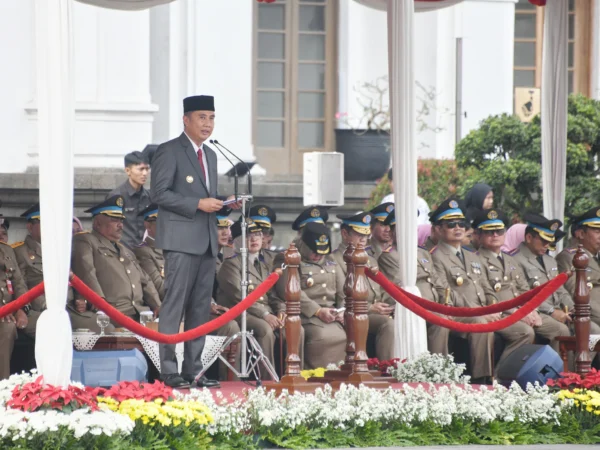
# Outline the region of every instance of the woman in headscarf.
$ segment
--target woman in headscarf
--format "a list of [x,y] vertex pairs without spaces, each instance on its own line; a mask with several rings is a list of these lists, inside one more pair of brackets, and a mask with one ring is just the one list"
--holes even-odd
[[519,247],[520,243],[524,241],[525,234],[526,224],[522,224],[518,223],[511,226],[506,233],[504,245],[501,248],[502,251],[509,253]]
[[490,185],[483,183],[477,183],[468,191],[465,197],[465,206],[467,210],[467,215],[470,217],[475,217],[479,211],[493,208],[494,198],[492,187]]

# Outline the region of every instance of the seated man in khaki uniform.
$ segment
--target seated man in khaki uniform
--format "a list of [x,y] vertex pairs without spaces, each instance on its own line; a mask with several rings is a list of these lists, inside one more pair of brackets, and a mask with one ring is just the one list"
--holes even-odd
[[[447,292],[449,305],[453,295],[449,289],[445,278],[439,276],[434,268],[431,255],[426,249],[419,247],[417,253],[417,278],[416,285],[421,293],[421,297],[434,302],[441,303],[445,303],[446,299]],[[396,245],[396,234],[395,230],[396,226],[395,212],[393,209],[387,217],[385,223],[390,227],[393,245],[387,249],[383,251],[378,261],[380,269],[385,276],[399,286],[401,286],[401,281],[399,277],[399,257]],[[428,352],[448,355],[448,341],[450,330],[427,322]],[[396,302],[386,295],[390,302]]]
[[383,251],[391,247],[393,244],[390,228],[390,226],[385,224],[385,221],[388,216],[394,209],[394,204],[390,202],[386,202],[377,206],[370,211],[373,219],[371,225],[371,231],[370,246],[367,252],[371,256],[377,260]]
[[[516,250],[511,253],[520,264],[530,288],[535,288],[556,277],[559,273],[556,260],[547,254],[548,249],[555,239],[555,233],[562,224],[560,220],[548,220],[543,216],[535,214],[526,214],[524,218],[528,225],[525,231],[525,239]],[[537,309],[542,317],[546,316],[562,324],[569,325],[572,321],[571,313],[574,306],[573,299],[563,285],[557,290]],[[591,324],[591,334],[600,333],[600,328],[592,320]]]
[[[255,337],[269,361],[274,365],[275,340],[279,337],[285,322],[284,318],[285,304],[281,304],[278,299],[268,294],[262,297],[247,310],[246,320],[248,329],[253,331]],[[237,253],[225,260],[217,276],[218,284],[217,303],[227,308],[233,307],[242,300],[241,284],[242,280],[242,256],[240,250],[242,246],[241,227],[241,222],[237,221],[231,227],[234,243]],[[267,278],[270,272],[268,267],[260,258],[260,251],[262,247],[262,231],[253,220],[249,218],[246,239],[246,246],[248,250],[248,265],[247,269],[248,289],[248,295]],[[269,375],[266,371],[261,374],[264,379],[268,379]],[[300,349],[300,355],[302,359],[302,343]]]
[[275,211],[267,205],[253,205],[248,212],[248,217],[254,221],[261,229],[263,234],[263,245],[260,253],[260,257],[267,266],[271,273],[274,269],[274,262],[276,257],[280,252],[273,251],[268,248],[265,248],[264,242],[269,232],[272,231],[272,225],[276,222],[277,218]]
[[[368,283],[369,325],[369,334],[375,335],[376,357],[381,360],[387,360],[394,357],[394,320],[391,316],[394,311],[394,306],[384,302],[384,292],[379,285],[369,279]],[[363,212],[350,216],[336,216],[342,220],[341,231],[342,241],[336,250],[331,253],[330,257],[336,262],[345,278],[347,273],[347,268],[343,255],[350,243],[356,247],[359,243],[365,247],[371,232],[371,214],[367,212]],[[369,255],[368,266],[372,268],[377,268],[377,262],[374,257]]]
[[[297,235],[293,242],[298,248],[300,242],[303,229],[309,223],[313,223],[326,224],[329,218],[329,215],[327,211],[324,207],[316,206],[311,206],[300,213],[292,224],[292,230],[297,231]],[[275,257],[273,261],[273,269],[280,268],[284,262],[284,252],[280,252]]]
[[[600,243],[600,207],[595,207],[578,217],[573,218],[571,226],[571,233],[577,244],[581,244],[589,259],[587,275],[587,281],[590,292],[591,319],[593,324],[600,325],[600,265],[599,261]],[[576,282],[576,276],[572,262],[574,256],[577,250],[577,246],[564,249],[556,258],[558,266],[560,272],[572,271],[572,275],[565,285],[566,290],[573,296],[575,292]]]
[[[474,219],[473,224],[479,245],[479,255],[482,260],[489,283],[494,289],[500,301],[510,300],[528,291],[529,287],[524,274],[517,260],[500,250],[505,241],[505,232],[508,226],[508,218],[502,211],[495,209],[478,211]],[[536,334],[549,339],[554,348],[558,351],[558,342],[553,341],[556,336],[566,336],[570,334],[568,328],[546,315],[541,315],[536,311],[534,311],[520,321],[498,332],[507,344],[501,357],[504,359],[521,345],[533,343]],[[516,308],[503,312],[504,317],[516,312]]]
[[[43,267],[41,243],[40,204],[36,203],[20,216],[26,218],[28,234],[24,241],[12,244],[22,276],[23,276],[27,289],[31,289],[43,281]],[[35,336],[37,320],[41,314],[46,308],[46,299],[44,293],[29,303],[29,310],[27,314],[28,323],[25,329],[25,333],[33,337]],[[73,290],[69,285],[67,293],[67,302],[73,302]]]
[[[142,268],[151,279],[159,294],[161,302],[165,296],[164,275],[164,259],[162,250],[155,247],[156,222],[158,215],[158,206],[155,204],[151,204],[139,214],[143,216],[147,235],[142,243],[134,247],[133,250]],[[229,337],[234,335],[240,331],[238,324],[235,321],[231,321],[216,330],[212,334],[218,336]],[[211,304],[211,321],[230,308],[225,307],[218,305],[213,300]],[[219,360],[219,377],[224,380],[227,379],[227,366]],[[239,345],[236,361],[239,361]]]
[[[3,306],[18,298],[27,292],[27,288],[20,270],[14,250],[7,244],[0,240],[0,306]],[[10,367],[10,361],[17,335],[17,329],[35,331],[35,327],[32,328],[29,324],[28,314],[30,310],[30,306],[28,305],[21,309],[14,314],[8,315],[0,319],[0,380],[8,378],[11,374]]]
[[[455,294],[452,305],[460,307],[478,307],[496,303],[498,300],[484,273],[482,262],[476,253],[461,246],[466,227],[464,209],[459,201],[451,198],[441,203],[437,210],[430,214],[430,220],[439,238],[439,243],[431,252],[435,269],[441,277],[445,277],[447,284]],[[472,375],[474,384],[489,383],[493,372],[493,333],[458,333],[460,337],[467,339],[469,343]],[[500,319],[500,314],[495,314],[481,317],[469,317],[455,318],[455,320],[465,323],[486,323]]]
[[[345,281],[340,266],[333,260],[325,257],[331,252],[329,228],[322,223],[308,222],[303,228],[302,235],[297,244],[301,259],[301,263],[299,269],[301,281],[301,319],[305,335],[305,368],[313,369],[342,361],[345,356],[346,334],[342,324],[343,320],[343,312],[335,310],[344,306],[343,286]],[[276,294],[279,299],[284,299],[285,287],[287,279],[287,274],[285,269],[276,286]]]
[[[122,313],[135,320],[139,320],[139,312],[152,310],[157,316],[161,304],[158,292],[150,279],[140,266],[133,252],[119,243],[123,230],[123,221],[125,217],[122,212],[123,200],[121,196],[113,196],[86,211],[93,215],[93,231],[76,234],[73,238],[72,257],[72,271],[89,287]],[[73,328],[87,328],[97,331],[96,316],[97,309],[82,298],[80,294],[75,293],[76,300],[68,306]]]

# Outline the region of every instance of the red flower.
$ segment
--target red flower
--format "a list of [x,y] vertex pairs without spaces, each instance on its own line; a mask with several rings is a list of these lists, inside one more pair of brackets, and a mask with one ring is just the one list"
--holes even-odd
[[141,383],[137,381],[130,382],[126,381],[121,382],[113,386],[99,395],[106,397],[110,397],[120,402],[127,399],[138,399],[148,401],[152,401],[158,398],[160,398],[167,401],[173,398],[173,389],[167,386],[157,380],[153,383]]
[[97,410],[98,407],[95,395],[91,395],[87,390],[72,386],[65,389],[57,386],[43,384],[43,379],[40,375],[34,382],[19,386],[17,386],[13,389],[11,398],[7,402],[7,406],[15,409],[19,409],[23,411],[36,411],[40,409],[55,409],[62,410],[67,407],[71,409],[78,409],[86,406],[93,410]]

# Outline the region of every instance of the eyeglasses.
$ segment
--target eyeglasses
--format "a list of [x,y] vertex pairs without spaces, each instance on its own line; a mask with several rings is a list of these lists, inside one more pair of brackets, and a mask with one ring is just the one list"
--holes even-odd
[[449,222],[445,222],[446,227],[449,229],[453,229],[457,227],[462,228],[466,228],[466,222],[464,221],[453,221]]
[[500,229],[496,230],[482,230],[482,234],[486,235],[491,236],[495,235],[502,236],[505,234],[506,230],[504,229]]

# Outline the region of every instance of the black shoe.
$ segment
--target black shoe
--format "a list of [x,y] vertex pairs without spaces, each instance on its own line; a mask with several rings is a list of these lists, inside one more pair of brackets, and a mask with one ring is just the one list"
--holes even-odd
[[190,383],[183,378],[177,373],[173,374],[161,375],[160,379],[165,385],[175,389],[185,389],[190,388]]
[[220,383],[216,380],[212,380],[203,375],[195,381],[193,377],[190,377],[183,374],[183,378],[190,383],[191,387],[204,388],[221,388]]
[[492,385],[492,378],[487,376],[483,376],[485,377],[481,377],[472,379],[470,383],[474,385]]

